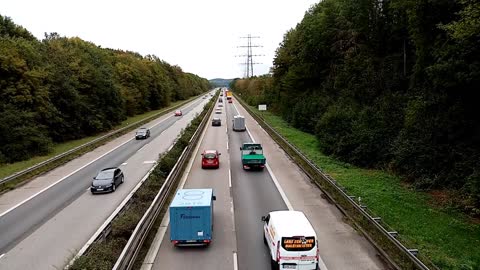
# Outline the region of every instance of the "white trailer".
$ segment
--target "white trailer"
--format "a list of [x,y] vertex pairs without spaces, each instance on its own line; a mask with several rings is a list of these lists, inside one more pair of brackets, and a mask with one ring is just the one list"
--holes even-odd
[[233,130],[236,131],[245,131],[246,129],[245,124],[245,120],[244,116],[239,115],[235,115],[233,121]]

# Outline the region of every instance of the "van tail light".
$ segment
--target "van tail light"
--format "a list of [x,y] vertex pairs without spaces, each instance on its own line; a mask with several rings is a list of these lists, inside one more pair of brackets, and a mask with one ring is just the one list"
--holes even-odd
[[207,239],[202,241],[205,243],[210,243],[211,241]]
[[179,241],[175,240],[174,240],[171,242],[175,245],[179,243]]
[[280,262],[280,241],[278,241],[277,244],[276,260],[278,262]]

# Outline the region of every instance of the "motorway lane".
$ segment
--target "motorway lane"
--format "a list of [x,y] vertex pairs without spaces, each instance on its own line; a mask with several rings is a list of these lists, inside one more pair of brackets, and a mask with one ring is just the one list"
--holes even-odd
[[[288,210],[288,209],[266,168],[262,171],[245,171],[242,166],[241,162],[240,147],[243,142],[250,142],[252,141],[247,132],[234,132],[229,124],[229,142],[231,147],[230,154],[234,203],[235,207],[235,222],[237,241],[239,268],[241,270],[270,269],[270,257],[268,248],[263,244],[263,225],[261,217],[275,210]],[[229,123],[233,121],[233,116],[238,114],[233,104],[227,103],[227,107]],[[270,157],[266,154],[268,164]],[[263,143],[261,140],[256,142]]]
[[322,197],[322,193],[298,167],[290,159],[285,153],[244,109],[239,103],[234,104],[241,114],[245,116],[247,127],[256,140],[261,142],[267,158],[267,162],[274,173],[279,184],[285,192],[286,196],[291,204],[293,209],[303,211],[306,215],[316,231],[319,242],[319,249],[320,255],[326,266],[329,270],[336,269],[369,269],[388,269],[380,258],[375,248],[360,234],[352,228],[349,224],[345,223],[345,218],[341,212],[332,204]]
[[[152,269],[165,269],[188,270],[192,269],[201,270],[217,270],[233,269],[233,256],[236,247],[235,242],[235,235],[232,217],[232,200],[230,193],[228,173],[229,165],[229,154],[227,150],[227,136],[225,126],[226,117],[224,113],[220,114],[212,114],[211,119],[213,116],[222,118],[222,126],[218,127],[211,127],[210,121],[203,138],[194,157],[193,164],[187,176],[183,188],[213,188],[217,199],[214,203],[214,214],[213,237],[212,242],[209,247],[174,247],[170,242],[170,231],[168,227],[153,264]],[[201,152],[207,149],[215,149],[221,152],[219,169],[201,169]],[[168,220],[168,212],[164,220]]]
[[[157,126],[151,128],[152,138],[141,141],[131,140],[133,134],[121,137],[126,143],[97,161],[74,174],[22,205],[2,216],[0,222],[2,254],[7,249],[7,254],[0,259],[0,269],[42,269],[52,269],[53,266],[62,268],[65,264],[87,240],[126,195],[142,177],[153,164],[148,162],[157,159],[160,152],[166,150],[182,128],[186,126],[196,112],[200,112],[207,100],[199,99],[189,104],[183,110],[186,115],[182,117],[167,117]],[[120,186],[115,193],[104,195],[92,196],[87,190],[93,176],[102,168],[109,166],[118,166],[125,162],[124,169],[126,176],[126,183]],[[155,151],[150,150],[153,145]]]

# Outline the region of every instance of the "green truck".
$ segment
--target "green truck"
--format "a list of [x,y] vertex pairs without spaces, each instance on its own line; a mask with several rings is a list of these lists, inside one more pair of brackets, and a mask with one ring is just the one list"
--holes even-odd
[[264,168],[266,163],[266,159],[264,155],[263,154],[263,149],[261,145],[262,144],[254,143],[243,143],[242,147],[240,147],[242,164],[243,165],[243,169],[247,170],[250,169],[262,169]]

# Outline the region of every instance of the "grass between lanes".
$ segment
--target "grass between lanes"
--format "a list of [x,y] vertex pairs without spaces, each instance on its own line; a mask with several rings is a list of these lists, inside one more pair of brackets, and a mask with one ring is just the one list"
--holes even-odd
[[384,171],[359,168],[336,160],[321,153],[316,136],[303,132],[292,127],[278,116],[268,112],[260,112],[254,107],[249,107],[260,114],[264,120],[291,143],[298,147],[305,155],[344,186],[350,195],[361,197],[362,204],[366,204],[372,212],[381,217],[384,222],[400,233],[402,242],[410,244],[409,248],[418,248],[420,252],[430,258],[435,265],[441,269],[480,269],[480,224],[459,213],[435,207],[429,194],[412,190],[402,183],[400,178]]
[[[87,137],[80,139],[57,144],[54,145],[51,153],[47,155],[35,157],[27,160],[8,164],[4,164],[0,165],[0,179],[6,177],[15,173],[33,166],[41,162],[79,146],[89,142],[102,136],[109,132],[105,132],[94,136]],[[138,121],[145,119],[155,114],[168,109],[168,107],[131,117],[129,117],[120,124],[113,129],[112,130],[120,129]],[[185,100],[184,100],[171,103],[170,107],[186,102]],[[197,97],[192,97],[186,101],[190,101]]]

